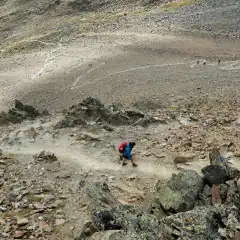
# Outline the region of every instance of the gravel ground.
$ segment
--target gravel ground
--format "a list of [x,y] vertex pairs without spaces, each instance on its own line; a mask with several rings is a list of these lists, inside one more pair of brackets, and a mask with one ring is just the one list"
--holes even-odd
[[140,32],[142,29],[150,31],[153,33],[164,33],[168,32],[202,36],[202,35],[212,37],[219,38],[223,38],[240,39],[240,5],[239,1],[235,0],[225,1],[220,0],[216,1],[212,0],[210,1],[199,1],[198,3],[192,4],[188,6],[177,8],[173,5],[170,7],[166,7],[160,8],[156,5],[155,9],[150,9],[146,16],[142,16],[138,17],[131,21],[130,28],[133,27],[136,32],[136,27]]

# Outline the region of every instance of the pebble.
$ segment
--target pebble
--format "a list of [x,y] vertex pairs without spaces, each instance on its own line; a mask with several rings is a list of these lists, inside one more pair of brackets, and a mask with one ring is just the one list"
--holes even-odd
[[63,205],[63,201],[61,200],[56,200],[53,204],[52,203],[50,207],[54,208],[58,208],[62,206]]
[[56,219],[55,225],[57,226],[62,225],[66,222],[64,219]]
[[44,207],[41,203],[35,202],[37,203],[33,203],[33,207],[36,209],[43,209]]
[[51,194],[46,196],[45,195],[44,202],[46,204],[50,202],[55,200],[55,196]]
[[14,236],[13,234],[13,238],[18,239],[20,239],[28,232],[24,231],[15,231]]
[[17,219],[17,224],[18,226],[22,226],[28,224],[29,222],[27,218],[20,218],[22,219]]

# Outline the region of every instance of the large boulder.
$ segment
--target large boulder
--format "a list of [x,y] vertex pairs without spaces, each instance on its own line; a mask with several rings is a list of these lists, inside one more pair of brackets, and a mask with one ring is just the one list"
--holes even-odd
[[210,185],[217,184],[222,184],[229,180],[229,175],[227,170],[226,167],[225,167],[218,165],[208,165],[202,169],[202,171],[204,175],[204,179],[206,183]]
[[226,165],[223,166],[219,165],[209,165],[203,168],[202,171],[204,175],[204,179],[206,183],[210,185],[210,186],[214,184],[222,184],[229,180],[233,179],[240,176],[240,171],[237,169],[233,167],[231,167],[226,164]]
[[115,207],[110,209],[101,211],[97,211],[93,213],[93,223],[99,231],[118,230],[122,230],[129,234],[126,235],[128,236],[138,237],[132,239],[159,239],[158,236],[160,228],[159,227],[160,221],[154,216],[149,214],[145,214],[137,209],[133,207],[129,206],[121,206]]
[[215,207],[210,206],[208,207],[199,207],[187,212],[179,213],[165,218],[161,220],[160,239],[172,240],[177,239],[186,239],[203,240],[207,239],[211,240],[220,239],[233,239],[237,231],[237,227],[239,224],[239,216],[238,209],[234,207],[227,207],[223,206]]
[[182,170],[178,175],[174,175],[167,183],[163,188],[162,186],[158,187],[157,191],[157,195],[162,206],[167,212],[172,213],[176,213],[185,211],[192,210],[198,197],[203,188],[203,179],[198,173],[193,170]]

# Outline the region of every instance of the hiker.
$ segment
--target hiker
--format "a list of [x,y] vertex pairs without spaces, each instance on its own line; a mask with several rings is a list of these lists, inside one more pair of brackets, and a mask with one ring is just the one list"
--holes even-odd
[[126,160],[130,160],[132,164],[133,167],[135,167],[138,165],[134,163],[131,152],[134,147],[137,144],[134,142],[124,142],[119,146],[120,160],[124,161],[122,163],[122,165],[127,165]]

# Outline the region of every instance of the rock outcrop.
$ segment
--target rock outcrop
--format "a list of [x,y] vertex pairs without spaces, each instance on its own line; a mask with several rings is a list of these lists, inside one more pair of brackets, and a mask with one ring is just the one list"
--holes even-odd
[[239,212],[240,204],[240,189],[239,178],[235,176],[231,181],[228,174],[228,179],[223,177],[220,185],[213,184],[219,192],[220,204],[215,205],[214,196],[214,192],[208,184],[204,184],[204,179],[193,170],[183,170],[178,175],[174,175],[164,186],[157,186],[154,197],[147,199],[148,204],[141,208],[119,204],[111,194],[106,183],[97,183],[94,188],[85,187],[84,190],[93,205],[91,229],[95,229],[87,239],[94,239],[101,237],[100,239],[109,239],[113,240],[122,239],[164,239],[168,240],[183,239],[194,239],[198,240],[213,239],[234,239],[240,229],[239,226],[240,216]]
[[124,109],[121,107],[114,105],[108,107],[103,104],[97,99],[90,97],[85,99],[80,103],[71,107],[67,110],[64,111],[65,118],[56,125],[55,128],[73,127],[77,125],[84,125],[89,122],[95,122],[100,125],[104,128],[108,125],[118,126],[121,125],[140,125],[144,127],[151,123],[157,120],[147,115],[136,109]]
[[15,104],[14,108],[9,109],[8,113],[4,112],[1,112],[0,115],[0,125],[11,123],[19,123],[27,119],[33,120],[40,116],[46,115],[49,113],[45,110],[41,113],[35,108],[29,105],[26,105],[21,102],[22,101],[16,100],[15,99]]
[[166,239],[170,240],[179,239],[192,239],[196,240],[215,239],[234,239],[235,236],[238,230],[237,229],[240,219],[238,209],[235,207],[228,207],[224,206],[214,207],[211,206],[207,207],[198,207],[193,210],[186,212],[175,214],[166,218],[162,219],[161,224],[161,228],[160,239]]

